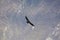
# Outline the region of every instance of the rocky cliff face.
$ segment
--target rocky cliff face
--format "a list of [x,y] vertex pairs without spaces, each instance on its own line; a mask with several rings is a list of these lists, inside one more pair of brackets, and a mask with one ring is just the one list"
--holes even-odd
[[[0,0],[0,40],[60,40],[60,0]],[[32,26],[28,24],[26,24],[25,16],[27,16],[29,19],[35,26]]]

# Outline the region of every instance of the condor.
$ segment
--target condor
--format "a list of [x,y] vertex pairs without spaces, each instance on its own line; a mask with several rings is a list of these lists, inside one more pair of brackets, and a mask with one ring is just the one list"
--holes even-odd
[[27,20],[27,24],[28,23],[33,26],[35,25],[31,23],[27,17],[26,15],[25,18]]

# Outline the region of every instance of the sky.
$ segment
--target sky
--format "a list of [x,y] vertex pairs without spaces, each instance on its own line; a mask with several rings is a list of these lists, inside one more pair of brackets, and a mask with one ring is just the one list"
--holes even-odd
[[[0,0],[0,40],[60,40],[60,0]],[[26,23],[25,15],[26,17],[27,15],[28,19],[36,26],[31,26],[31,25]]]

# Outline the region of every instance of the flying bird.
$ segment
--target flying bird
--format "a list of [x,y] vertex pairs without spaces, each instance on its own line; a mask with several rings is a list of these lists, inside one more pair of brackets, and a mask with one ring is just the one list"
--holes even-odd
[[35,25],[31,23],[27,17],[26,15],[25,18],[27,20],[27,24],[28,23],[33,26]]

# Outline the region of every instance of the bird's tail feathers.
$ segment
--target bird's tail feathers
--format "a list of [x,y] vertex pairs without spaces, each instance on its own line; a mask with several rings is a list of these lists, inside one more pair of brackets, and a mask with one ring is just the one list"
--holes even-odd
[[29,23],[28,20],[27,23]]

